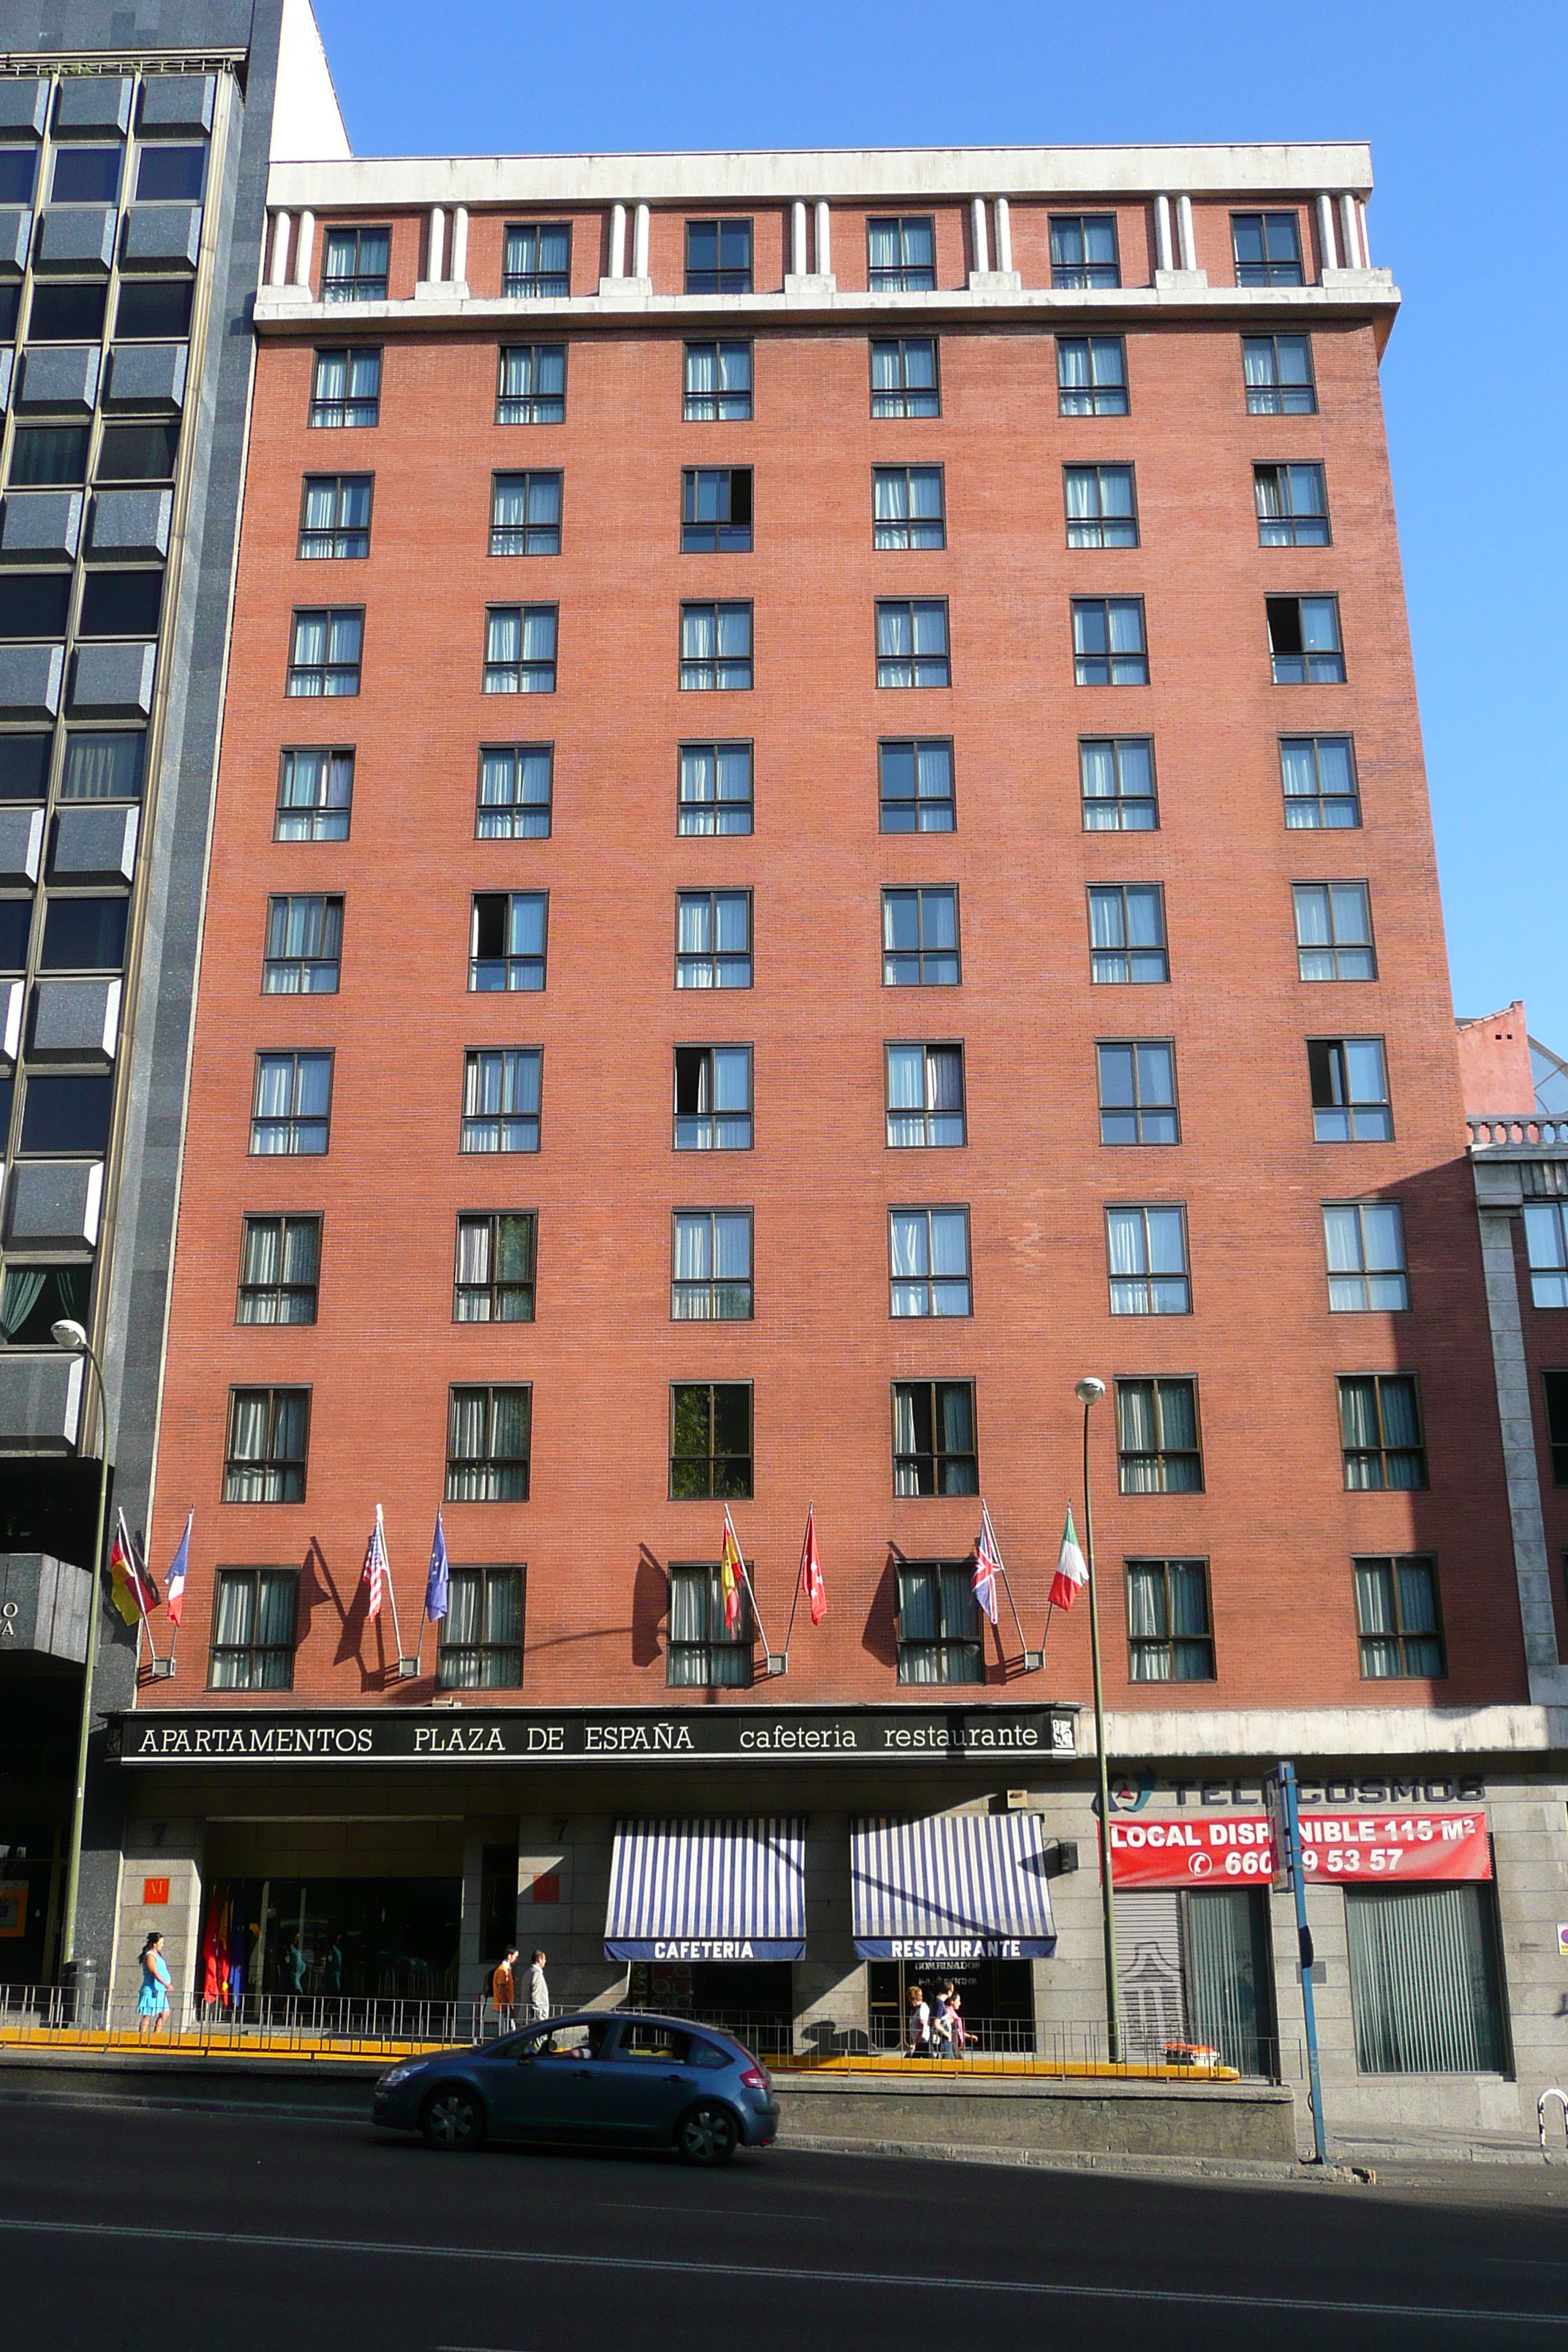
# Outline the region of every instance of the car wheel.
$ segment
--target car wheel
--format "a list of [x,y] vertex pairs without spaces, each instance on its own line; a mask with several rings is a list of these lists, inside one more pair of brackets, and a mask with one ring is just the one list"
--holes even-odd
[[711,2168],[730,2163],[740,2141],[735,2117],[724,2106],[704,2104],[689,2108],[678,2124],[675,2137],[676,2149],[683,2163]]
[[485,2137],[485,2116],[479,2100],[462,2086],[452,2084],[438,2087],[429,2095],[421,2111],[419,2126],[427,2147],[443,2152],[463,2152],[479,2147]]

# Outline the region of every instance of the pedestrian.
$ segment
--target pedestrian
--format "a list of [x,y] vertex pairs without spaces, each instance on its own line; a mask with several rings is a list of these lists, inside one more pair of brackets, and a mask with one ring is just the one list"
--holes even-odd
[[515,1966],[519,1957],[518,1947],[510,1946],[492,1974],[490,1990],[497,2012],[499,2031],[510,2032],[513,2023],[516,1994]]
[[949,1988],[937,1992],[931,2021],[931,2055],[934,2059],[952,2056],[952,2021],[948,2000]]
[[529,1987],[529,2007],[532,2021],[547,2021],[551,2012],[551,1999],[545,1976],[546,1954],[542,1950],[535,1949],[531,1956]]
[[139,1957],[142,1972],[142,1982],[137,2007],[139,2037],[146,2040],[156,2032],[170,2009],[169,1993],[172,1979],[162,1951],[163,1937],[158,1931],[148,1934]]
[[911,2057],[931,2056],[931,2012],[919,1985],[910,1985],[908,1993],[909,2013],[909,2036],[906,2054]]
[[964,2055],[966,2037],[962,2008],[962,1997],[951,1982],[942,1989],[949,2023],[952,2054],[959,2059]]
[[283,1954],[282,1967],[289,1993],[296,1997],[302,1995],[309,1962],[300,1933],[296,1932]]

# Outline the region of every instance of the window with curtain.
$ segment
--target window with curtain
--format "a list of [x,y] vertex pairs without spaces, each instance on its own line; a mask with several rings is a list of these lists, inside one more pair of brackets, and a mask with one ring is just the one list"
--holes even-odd
[[1324,1204],[1322,1210],[1331,1312],[1401,1311],[1408,1307],[1409,1300],[1402,1214],[1397,1202],[1356,1202]]
[[1318,412],[1309,335],[1243,335],[1242,343],[1247,414],[1251,415],[1312,415]]
[[1369,886],[1363,881],[1343,882],[1295,884],[1293,894],[1300,978],[1304,981],[1373,981],[1378,977],[1371,919]]
[[1169,980],[1163,887],[1155,885],[1111,885],[1092,887],[1088,891],[1092,982],[1100,984],[1162,982]]
[[681,836],[749,835],[753,830],[752,749],[750,742],[682,743],[679,756],[678,835]]
[[1116,1206],[1106,1209],[1110,1311],[1112,1315],[1186,1314],[1192,1310],[1184,1207],[1173,1204]]
[[1505,2073],[1509,2064],[1491,1885],[1462,1883],[1370,1890],[1345,1888],[1345,1906],[1351,1991],[1358,2068],[1362,2073],[1412,2074]]
[[675,981],[676,989],[751,988],[752,982],[752,894],[748,891],[679,891]]
[[502,345],[500,352],[496,421],[498,425],[546,425],[564,422],[566,390],[566,345],[560,344]]
[[450,1389],[445,1499],[449,1502],[524,1502],[529,1498],[531,1399],[531,1386],[454,1386]]
[[1561,1201],[1525,1202],[1522,1213],[1533,1306],[1544,1308],[1568,1307],[1568,1222]]
[[340,978],[344,902],[341,896],[309,895],[275,895],[268,898],[262,990],[264,994],[338,992]]
[[1115,215],[1052,215],[1049,227],[1053,288],[1071,289],[1110,289],[1121,285]]
[[1542,1370],[1542,1376],[1549,1447],[1553,1483],[1559,1486],[1568,1486],[1568,1370]]
[[546,984],[548,892],[475,893],[471,903],[469,989],[479,992],[542,991]]
[[894,1494],[902,1497],[973,1495],[979,1493],[973,1381],[894,1382],[892,1391]]
[[919,740],[883,740],[879,744],[879,828],[882,833],[953,832],[955,816],[952,744],[948,739],[930,739]]
[[672,1218],[671,1319],[751,1319],[752,1313],[752,1221],[750,1210],[677,1210]]
[[317,1319],[321,1220],[319,1215],[247,1216],[244,1219],[236,1320],[241,1325],[314,1324]]
[[72,730],[68,733],[59,792],[61,801],[82,802],[132,801],[142,797],[145,732],[93,732]]
[[562,540],[562,475],[558,470],[497,474],[493,476],[489,551],[492,557],[542,556],[560,554]]
[[751,1498],[753,1480],[752,1433],[752,1391],[750,1383],[671,1383],[670,1391],[669,1493],[671,1499]]
[[382,368],[382,351],[352,348],[317,351],[315,354],[309,422],[312,428],[362,428],[378,425]]
[[355,754],[352,749],[285,749],[280,755],[279,782],[274,824],[274,839],[280,841],[340,841],[350,836]]
[[947,688],[951,686],[947,601],[943,599],[878,601],[876,608],[877,682],[879,688]]
[[480,751],[475,837],[481,839],[548,839],[552,826],[552,745],[486,747]]
[[518,1688],[522,1684],[524,1568],[516,1564],[449,1567],[447,1616],[441,1621],[436,1679],[439,1689],[461,1690]]
[[737,1592],[737,1612],[733,1624],[726,1622],[724,1592],[719,1563],[671,1563],[668,1570],[668,1633],[667,1645],[667,1687],[749,1687],[752,1683],[755,1633],[749,1598],[742,1586]]
[[258,1054],[257,1057],[249,1150],[253,1156],[320,1155],[328,1150],[332,1077],[331,1053]]
[[868,220],[868,282],[871,291],[921,291],[935,289],[934,221],[931,215],[898,217],[875,217]]
[[1125,415],[1129,410],[1125,343],[1120,335],[1104,336],[1058,336],[1057,342],[1059,415]]
[[1435,1561],[1426,1556],[1358,1557],[1352,1563],[1362,1676],[1368,1679],[1423,1677],[1441,1679],[1446,1671]]
[[734,552],[750,551],[752,544],[752,469],[749,467],[687,467],[682,471],[682,517],[681,547],[684,552],[715,551]]
[[290,1689],[293,1684],[299,1575],[293,1569],[218,1570],[216,1576],[208,1685],[212,1689]]
[[571,296],[571,223],[509,225],[505,233],[503,294],[510,298],[565,299]]
[[873,470],[874,547],[879,550],[941,550],[945,546],[944,470],[939,466],[913,467],[877,467]]
[[1153,745],[1149,738],[1081,739],[1079,744],[1080,783],[1083,830],[1158,830],[1158,807],[1155,785]]
[[[0,1288],[0,1345],[24,1347],[50,1346],[54,1322],[68,1318],[87,1325],[92,1271],[90,1265],[15,1264],[6,1266]],[[4,1110],[0,1108],[0,1136],[4,1131]]]
[[1294,463],[1254,466],[1255,499],[1261,547],[1322,547],[1331,543],[1323,471],[1320,465]]
[[978,1684],[984,1682],[983,1625],[973,1591],[973,1561],[900,1561],[897,1570],[897,1607],[898,1681],[907,1685]]
[[1163,1682],[1215,1679],[1215,1667],[1208,1590],[1208,1565],[1205,1559],[1128,1559],[1125,1566],[1129,1639],[1129,1676],[1132,1682]]
[[1101,1143],[1108,1145],[1174,1145],[1180,1142],[1173,1045],[1170,1040],[1101,1041],[1096,1046]]
[[369,557],[374,477],[357,476],[307,477],[303,485],[298,552],[300,559],[358,560]]
[[1140,544],[1133,468],[1131,465],[1068,465],[1063,468],[1068,545],[1069,549],[1131,548]]
[[554,693],[556,685],[557,609],[553,604],[524,607],[489,607],[487,613],[483,690],[487,693]]
[[387,227],[328,228],[324,239],[321,299],[326,303],[386,300],[390,254],[390,231]]
[[363,610],[344,608],[294,613],[290,657],[286,688],[289,697],[356,697],[360,692],[363,620]]
[[887,1141],[891,1148],[952,1148],[966,1143],[966,1119],[963,1045],[890,1044],[886,1046]]
[[1360,827],[1362,820],[1352,738],[1348,737],[1281,737],[1279,747],[1287,829],[1352,829]]
[[921,1208],[889,1210],[890,1315],[895,1318],[967,1317],[972,1313],[968,1211],[965,1207]]
[[1342,1375],[1338,1381],[1345,1486],[1348,1490],[1420,1489],[1428,1485],[1418,1386],[1413,1375]]
[[685,345],[683,415],[685,421],[745,421],[752,415],[752,351],[750,341],[731,341]]
[[676,1046],[674,1050],[674,1148],[678,1150],[750,1150],[752,1142],[752,1053],[750,1046]]
[[1345,672],[1337,596],[1281,597],[1270,596],[1265,599],[1273,683],[1344,683]]
[[679,683],[681,690],[749,690],[752,685],[752,614],[750,603],[687,604],[681,604]]
[[957,986],[961,982],[957,889],[942,887],[882,890],[883,982],[884,986]]
[[1381,1038],[1310,1038],[1307,1043],[1314,1135],[1316,1140],[1343,1142],[1393,1139],[1393,1128],[1385,1056]]
[[[79,486],[86,482],[89,433],[85,425],[18,425],[14,432],[7,485],[12,488]],[[99,470],[102,477],[101,454]]]
[[532,1322],[535,1309],[535,1261],[537,1220],[534,1213],[513,1212],[458,1215],[457,1225],[453,1319],[458,1322]]
[[1300,286],[1303,282],[1299,216],[1294,211],[1232,214],[1231,222],[1236,281],[1238,286]]
[[752,222],[749,219],[688,220],[685,232],[686,253],[685,289],[686,293],[750,293],[752,289]]
[[1076,684],[1082,686],[1147,686],[1150,678],[1144,631],[1143,602],[1141,597],[1121,598],[1072,599],[1071,612]]
[[874,418],[909,419],[936,417],[941,414],[938,342],[934,336],[871,339],[869,346],[871,397],[871,414]]
[[473,1050],[466,1054],[461,1150],[464,1153],[535,1151],[540,1149],[542,1050],[536,1048]]
[[224,1502],[298,1503],[304,1501],[310,1397],[309,1389],[235,1389],[230,1391],[224,1485]]
[[1203,1491],[1203,1478],[1195,1381],[1189,1379],[1119,1379],[1115,1381],[1120,1491],[1125,1495]]

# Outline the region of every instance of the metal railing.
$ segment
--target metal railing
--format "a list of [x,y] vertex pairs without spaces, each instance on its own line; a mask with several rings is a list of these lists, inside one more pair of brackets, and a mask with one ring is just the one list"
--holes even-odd
[[1509,1146],[1538,1148],[1568,1148],[1568,1118],[1539,1115],[1524,1116],[1499,1114],[1467,1118],[1471,1150],[1484,1150]]

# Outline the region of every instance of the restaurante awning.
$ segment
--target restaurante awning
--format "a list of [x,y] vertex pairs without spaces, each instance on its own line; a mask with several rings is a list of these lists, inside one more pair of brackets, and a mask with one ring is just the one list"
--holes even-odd
[[851,1843],[854,1939],[859,1956],[952,1965],[973,1959],[1049,1957],[1057,1944],[1047,1876],[1046,1839],[1037,1815],[979,1815],[964,1813],[906,1822],[865,1819],[852,1824]]
[[761,1817],[749,1819],[623,1821],[616,1823],[605,1927],[605,1957],[617,1960],[759,1961],[797,1958],[805,1952],[805,1818]]

